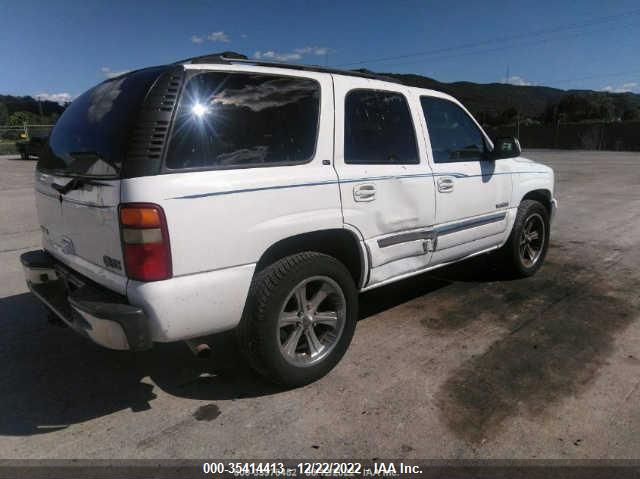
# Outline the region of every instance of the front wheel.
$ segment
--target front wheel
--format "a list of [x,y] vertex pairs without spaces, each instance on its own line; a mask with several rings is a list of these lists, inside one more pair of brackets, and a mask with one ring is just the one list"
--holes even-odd
[[549,212],[540,202],[532,200],[523,200],[519,207],[511,234],[507,242],[501,249],[502,260],[507,272],[516,277],[524,277],[533,276],[542,265],[547,253],[549,241]]
[[357,319],[357,292],[352,276],[343,264],[331,256],[313,252],[305,252],[283,258],[259,272],[253,280],[244,315],[238,331],[241,348],[254,369],[278,383],[288,386],[299,386],[315,381],[329,372],[343,356],[353,336]]

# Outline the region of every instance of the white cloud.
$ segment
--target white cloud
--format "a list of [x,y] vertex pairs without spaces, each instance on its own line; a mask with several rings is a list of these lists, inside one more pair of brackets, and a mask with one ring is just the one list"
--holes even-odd
[[131,70],[114,71],[110,69],[112,68],[107,67],[103,67],[102,66],[101,71],[107,79],[108,78],[113,78],[124,74],[129,72]]
[[300,60],[307,55],[314,55],[319,56],[327,54],[331,50],[326,47],[308,46],[301,48],[297,48],[289,52],[277,52],[272,50],[264,51],[256,51],[254,55],[255,59],[282,61],[282,62]]
[[99,122],[106,114],[110,112],[113,107],[115,101],[121,93],[124,80],[125,78],[104,83],[96,87],[91,94],[91,103],[88,109],[88,120],[93,123]]
[[231,41],[228,35],[223,31],[218,31],[216,32],[211,32],[207,37],[209,41],[216,42],[228,43]]
[[240,36],[242,37],[240,38],[246,39],[248,36],[245,34],[243,32]]
[[311,54],[321,56],[326,54],[330,51],[327,47],[307,46],[307,47],[295,49],[294,51],[301,54]]
[[68,93],[64,92],[65,93],[40,93],[33,96],[37,99],[41,101],[49,101],[57,103],[63,105],[69,103],[73,100],[74,96]]
[[618,93],[629,92],[640,92],[639,84],[636,82],[628,82],[623,84],[616,87],[609,85],[602,88],[603,91]]
[[261,51],[256,51],[253,58],[274,61],[272,60],[284,62],[295,60],[299,60],[302,58],[302,54],[294,52],[280,53],[271,50],[263,52]]
[[215,95],[212,102],[224,105],[232,105],[240,107],[249,108],[254,111],[258,111],[275,106],[282,106],[288,103],[294,103],[303,98],[307,97],[311,94],[315,93],[316,86],[311,82],[304,84],[284,78],[274,78],[274,79],[255,85],[245,85],[244,87],[237,89],[228,88]]
[[532,83],[519,76],[510,76],[510,77],[502,79],[502,83],[506,83],[511,85],[522,86],[530,86],[533,84]]
[[191,42],[196,44],[200,44],[204,42],[204,38],[203,36],[193,35],[191,37]]

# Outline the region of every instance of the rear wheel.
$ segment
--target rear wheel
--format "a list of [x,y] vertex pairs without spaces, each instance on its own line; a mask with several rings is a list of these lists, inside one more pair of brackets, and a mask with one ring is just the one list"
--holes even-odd
[[244,316],[238,331],[241,347],[253,368],[278,383],[289,386],[300,386],[316,380],[328,373],[342,357],[351,341],[357,320],[357,291],[351,275],[344,265],[331,256],[313,252],[305,252],[283,258],[257,274],[253,281]]
[[532,200],[523,200],[519,207],[513,228],[509,239],[500,251],[503,263],[509,274],[518,277],[527,277],[533,275],[542,266],[548,249],[549,239],[549,214],[546,208],[539,202]]

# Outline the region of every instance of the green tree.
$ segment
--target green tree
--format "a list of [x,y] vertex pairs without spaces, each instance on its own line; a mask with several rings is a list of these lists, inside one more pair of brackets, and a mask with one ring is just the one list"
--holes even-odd
[[33,113],[24,111],[19,111],[11,114],[8,119],[8,124],[11,126],[21,126],[25,123],[30,124],[37,124],[39,121],[39,116]]
[[631,109],[625,110],[622,116],[622,120],[625,121],[633,121],[640,120],[640,109],[636,108],[637,109]]

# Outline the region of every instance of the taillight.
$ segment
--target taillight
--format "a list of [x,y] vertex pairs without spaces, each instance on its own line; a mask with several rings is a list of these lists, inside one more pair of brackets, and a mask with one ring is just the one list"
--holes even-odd
[[172,276],[172,266],[168,231],[164,212],[160,206],[147,203],[129,203],[120,205],[119,215],[124,259],[127,274],[129,278],[141,281],[152,281],[168,279]]

